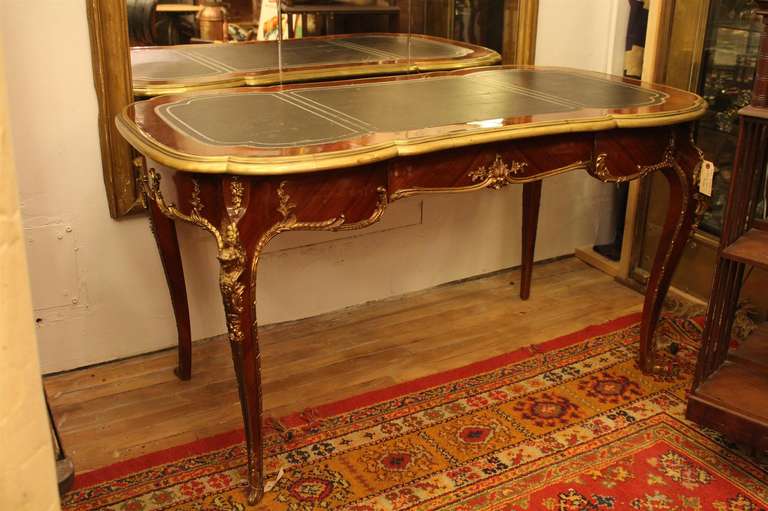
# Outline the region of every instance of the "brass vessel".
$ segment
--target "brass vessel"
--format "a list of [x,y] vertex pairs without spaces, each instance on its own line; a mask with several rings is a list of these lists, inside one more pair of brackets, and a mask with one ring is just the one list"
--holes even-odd
[[197,16],[200,34],[200,38],[204,40],[217,41],[223,41],[227,39],[227,28],[226,9],[218,0],[204,0],[200,3],[202,7]]

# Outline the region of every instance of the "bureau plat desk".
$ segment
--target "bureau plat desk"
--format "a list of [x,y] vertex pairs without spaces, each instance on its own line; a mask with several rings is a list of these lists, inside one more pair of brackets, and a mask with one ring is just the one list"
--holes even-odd
[[540,180],[559,173],[581,170],[604,182],[629,181],[660,171],[671,185],[668,212],[646,292],[641,325],[639,362],[646,373],[658,370],[653,334],[670,280],[690,231],[697,202],[696,181],[702,155],[691,139],[692,121],[704,113],[707,103],[694,94],[658,85],[640,85],[626,79],[564,69],[498,67],[416,75],[254,89],[234,89],[178,96],[163,96],[130,105],[116,120],[120,133],[142,154],[141,177],[156,229],[168,228],[176,218],[206,229],[215,238],[220,266],[219,281],[243,411],[248,457],[249,503],[259,502],[263,492],[261,421],[262,409],[261,376],[255,301],[257,265],[261,252],[273,237],[284,231],[361,229],[376,222],[392,202],[417,194],[472,191]]
[[[293,82],[380,75],[389,75],[440,70],[451,70],[495,64],[501,60],[497,52],[480,46],[426,35],[387,33],[356,34],[312,37],[280,41],[259,41],[225,44],[197,44],[131,48],[131,61],[134,96],[140,97],[242,86],[265,86]],[[167,279],[174,309],[178,334],[178,365],[175,371],[180,380],[191,379],[191,335],[188,305],[179,245],[174,227],[158,223],[154,233]],[[525,300],[529,295],[535,241],[526,241],[522,255],[520,295]],[[525,196],[530,200],[540,188],[540,182],[525,184]],[[535,240],[535,228],[528,227],[523,234],[526,240]]]
[[320,36],[274,41],[256,41],[221,44],[196,44],[131,48],[131,66],[134,96],[140,97],[242,86],[263,86],[283,83],[432,71],[442,71],[497,64],[501,59],[497,52],[477,45],[426,35],[391,33],[365,33],[344,35]]

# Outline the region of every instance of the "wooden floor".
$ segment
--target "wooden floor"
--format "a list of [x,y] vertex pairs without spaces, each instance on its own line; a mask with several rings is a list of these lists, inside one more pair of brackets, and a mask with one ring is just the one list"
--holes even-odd
[[[505,272],[298,321],[268,326],[261,330],[266,414],[277,417],[312,406],[479,361],[526,345],[538,343],[639,310],[643,297],[576,259],[572,258],[535,266],[531,300],[524,302],[517,297],[518,272]],[[80,472],[240,427],[240,412],[228,344],[221,338],[195,343],[193,351],[193,378],[183,383],[174,377],[175,352],[170,350],[48,377],[45,384],[65,448]]]

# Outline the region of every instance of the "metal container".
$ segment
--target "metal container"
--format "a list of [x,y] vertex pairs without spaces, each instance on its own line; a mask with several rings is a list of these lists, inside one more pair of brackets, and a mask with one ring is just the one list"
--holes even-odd
[[204,40],[223,41],[227,39],[227,31],[226,10],[220,2],[209,0],[201,3],[202,7],[197,16],[199,26],[200,38]]

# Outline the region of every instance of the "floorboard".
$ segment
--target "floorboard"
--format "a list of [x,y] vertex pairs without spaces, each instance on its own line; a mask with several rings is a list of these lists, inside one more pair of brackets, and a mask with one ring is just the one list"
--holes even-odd
[[[643,296],[572,257],[535,266],[531,298],[523,303],[517,295],[518,272],[509,271],[292,322],[266,326],[260,330],[263,358],[265,412],[274,417],[457,367],[541,342],[639,310]],[[47,377],[45,384],[65,449],[80,473],[135,456],[185,443],[240,427],[240,411],[228,345],[222,337],[193,343],[193,380],[181,383],[173,374],[176,352],[169,350]]]

